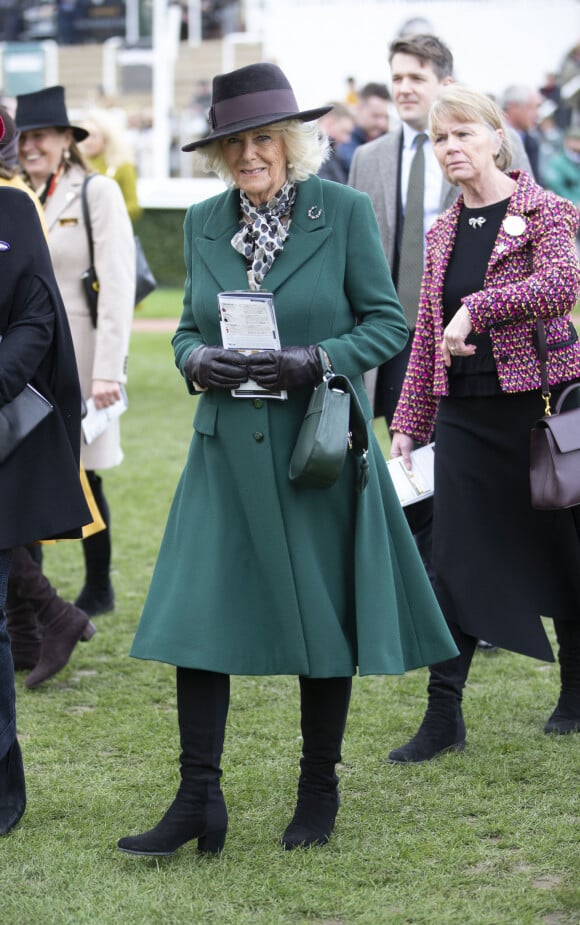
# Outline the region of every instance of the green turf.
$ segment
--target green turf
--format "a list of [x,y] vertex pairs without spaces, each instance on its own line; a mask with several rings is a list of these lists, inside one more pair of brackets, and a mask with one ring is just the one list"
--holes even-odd
[[[117,838],[154,825],[173,797],[178,782],[174,675],[168,666],[133,661],[127,655],[148,584],[173,491],[187,452],[194,406],[174,368],[168,334],[135,333],[131,345],[129,409],[122,422],[126,457],[122,467],[105,474],[105,487],[112,507],[116,612],[96,619],[99,631],[90,643],[77,646],[70,663],[54,680],[31,692],[17,679],[18,721],[27,773],[29,807],[18,829],[0,841],[0,925],[357,925],[576,925],[580,922],[579,797],[580,736],[548,737],[541,730],[558,696],[557,667],[506,653],[476,656],[465,699],[468,748],[420,767],[389,766],[385,754],[414,733],[425,709],[425,669],[400,678],[356,678],[340,773],[342,804],[332,842],[324,849],[283,853],[277,844],[293,808],[300,750],[297,685],[295,678],[234,678],[223,765],[230,826],[224,854],[217,859],[199,857],[194,844],[159,862],[122,856],[115,848]],[[82,553],[79,543],[63,543],[45,550],[46,571],[65,596],[74,597],[82,582]],[[195,544],[203,541],[203,525],[192,525],[192,581],[195,577]]]

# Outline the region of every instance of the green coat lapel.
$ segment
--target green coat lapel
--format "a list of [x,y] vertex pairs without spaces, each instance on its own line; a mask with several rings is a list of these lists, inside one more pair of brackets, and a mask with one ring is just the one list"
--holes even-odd
[[244,259],[231,245],[231,239],[239,225],[239,194],[237,189],[232,189],[216,198],[203,226],[203,235],[194,239],[193,245],[197,250],[201,259],[206,265],[221,290],[240,289],[244,290],[248,288]]
[[[333,231],[326,221],[322,183],[317,176],[297,185],[297,197],[289,235],[284,245],[284,252],[277,257],[263,284],[265,290],[276,290],[318,251]],[[240,254],[235,251],[231,244],[231,239],[239,225],[239,193],[235,188],[218,197],[204,224],[203,237],[196,238],[193,243],[199,254],[221,289],[248,289],[247,278],[244,262]]]
[[306,181],[297,185],[297,196],[289,236],[284,245],[284,251],[274,262],[264,281],[263,288],[275,291],[299,270],[304,263],[311,259],[332,234],[332,229],[327,223],[324,205],[323,185],[318,177],[311,177]]

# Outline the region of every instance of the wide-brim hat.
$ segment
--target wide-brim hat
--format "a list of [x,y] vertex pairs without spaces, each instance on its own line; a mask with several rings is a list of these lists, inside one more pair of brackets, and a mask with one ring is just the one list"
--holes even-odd
[[22,132],[43,128],[71,128],[74,139],[78,142],[83,140],[89,135],[88,131],[81,127],[72,125],[69,120],[65,105],[64,86],[57,85],[37,91],[16,96],[17,101],[15,117],[17,129]]
[[208,114],[210,133],[204,137],[182,147],[181,151],[191,151],[209,144],[215,140],[240,132],[291,119],[307,122],[316,120],[331,110],[333,106],[326,106],[315,109],[300,111],[290,83],[280,68],[272,63],[256,63],[214,77],[212,87],[212,103]]

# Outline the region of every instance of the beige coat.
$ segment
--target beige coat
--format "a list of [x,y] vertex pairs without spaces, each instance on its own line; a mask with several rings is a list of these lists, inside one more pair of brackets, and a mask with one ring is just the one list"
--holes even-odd
[[[81,190],[85,174],[80,166],[73,165],[61,179],[45,207],[50,251],[58,284],[64,301],[73,339],[82,391],[85,398],[90,397],[92,379],[126,382],[128,348],[135,297],[135,251],[132,227],[120,188],[112,179],[97,174],[92,178],[87,189],[94,247],[94,261],[100,285],[97,328],[93,329],[81,282],[81,276],[89,265],[89,249],[82,215]],[[81,460],[86,470],[105,469],[118,465],[122,460],[119,420],[111,423],[103,435],[89,446],[82,444]]]

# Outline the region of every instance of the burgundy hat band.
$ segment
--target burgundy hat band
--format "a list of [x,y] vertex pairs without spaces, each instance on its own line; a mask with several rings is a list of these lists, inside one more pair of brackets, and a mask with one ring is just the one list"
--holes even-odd
[[293,91],[289,89],[279,89],[277,90],[268,90],[245,94],[214,104],[211,108],[212,126],[213,130],[220,130],[227,127],[227,125],[242,122],[250,118],[265,117],[269,114],[276,115],[282,112],[293,112],[298,113],[298,106]]

